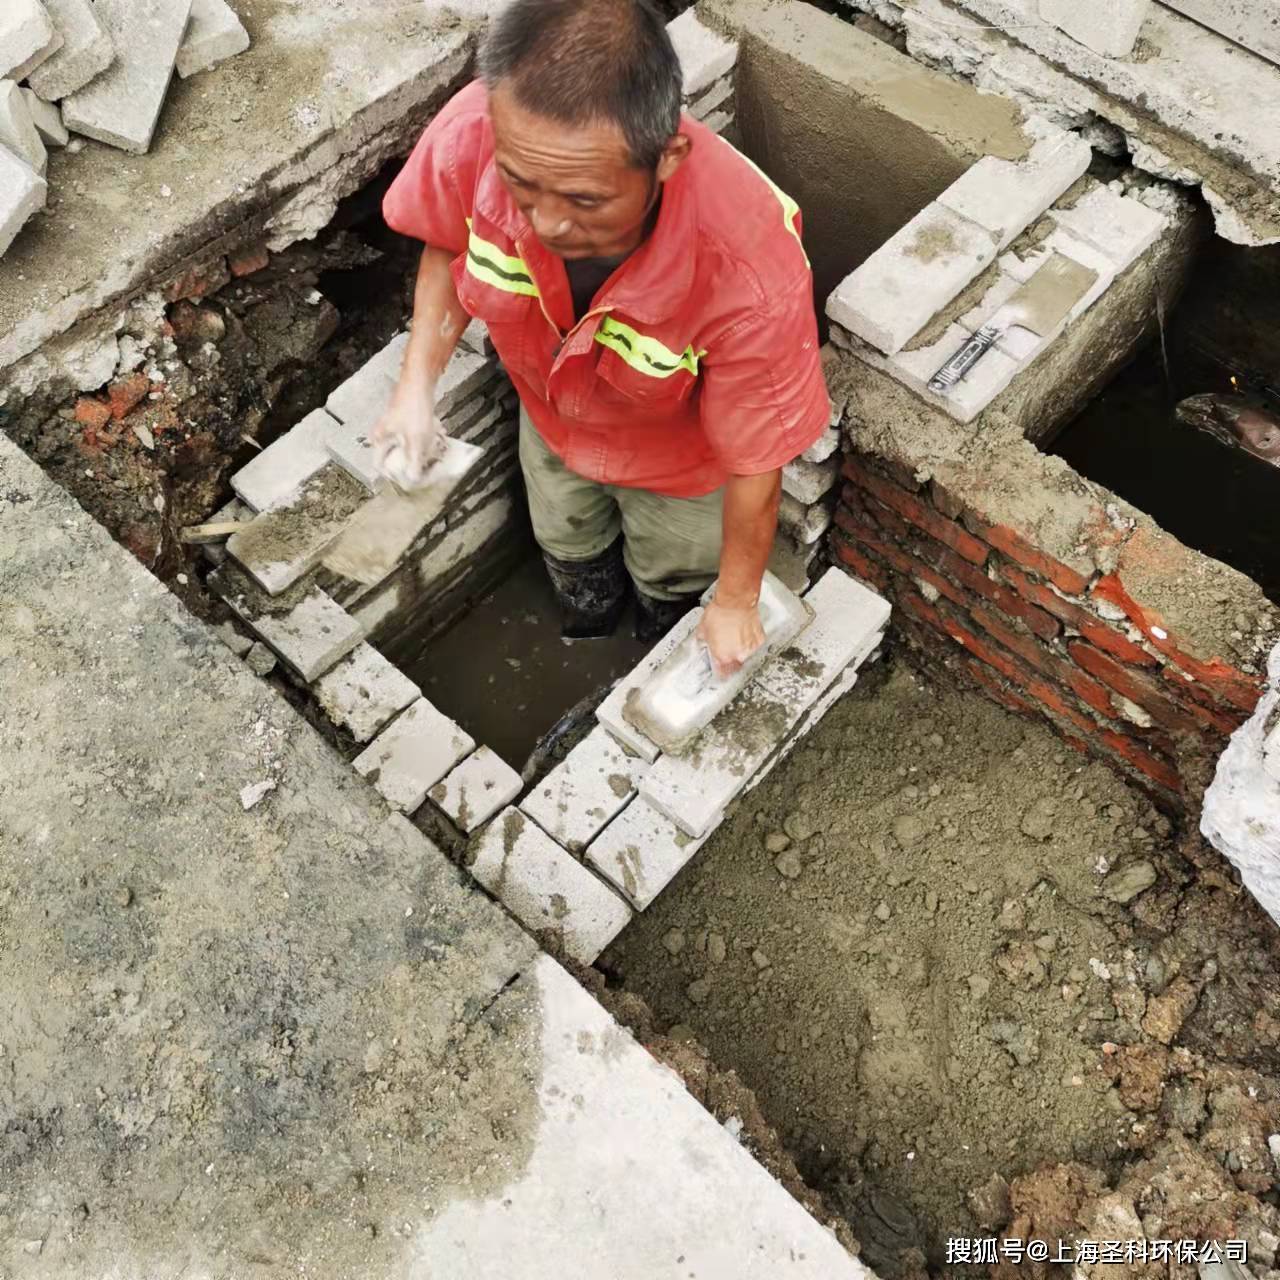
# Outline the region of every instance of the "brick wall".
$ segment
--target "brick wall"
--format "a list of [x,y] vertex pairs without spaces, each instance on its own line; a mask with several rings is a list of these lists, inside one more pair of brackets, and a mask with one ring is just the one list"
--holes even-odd
[[1183,637],[1169,612],[1162,588],[1176,582],[1194,583],[1207,558],[1143,526],[1126,535],[1108,572],[1088,572],[1059,558],[1010,525],[992,522],[989,503],[981,512],[963,490],[933,478],[922,483],[908,467],[890,459],[854,452],[846,456],[832,545],[835,560],[888,595],[895,604],[895,626],[908,643],[1018,713],[1047,718],[1072,748],[1110,761],[1168,805],[1180,809],[1183,790],[1180,763],[1190,752],[1217,757],[1231,732],[1251,714],[1263,687],[1262,677],[1205,652],[1198,638]]

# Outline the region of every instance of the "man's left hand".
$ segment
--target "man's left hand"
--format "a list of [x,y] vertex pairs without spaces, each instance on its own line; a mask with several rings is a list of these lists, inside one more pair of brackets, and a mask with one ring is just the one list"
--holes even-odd
[[757,603],[744,607],[732,607],[713,600],[706,608],[697,635],[707,645],[717,677],[724,678],[738,670],[752,654],[764,644],[765,634]]

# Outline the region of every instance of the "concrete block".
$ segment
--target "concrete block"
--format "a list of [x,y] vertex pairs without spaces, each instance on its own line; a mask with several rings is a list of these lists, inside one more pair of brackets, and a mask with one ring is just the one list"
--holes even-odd
[[23,87],[21,91],[30,117],[45,147],[63,147],[69,142],[69,134],[62,122],[60,109],[55,104],[44,101],[29,88]]
[[56,28],[63,38],[63,43],[56,53],[27,75],[28,83],[38,96],[48,102],[58,101],[80,89],[110,66],[115,57],[114,45],[102,26],[89,0],[45,0],[45,6]]
[[694,101],[689,106],[688,111],[695,119],[704,120],[714,111],[729,102],[734,90],[734,82],[732,77],[726,76],[717,81]]
[[1273,0],[1163,0],[1164,5],[1175,10],[1274,63],[1280,63],[1280,18]]
[[1143,23],[1151,7],[1151,0],[1039,0],[1040,17],[1055,26],[1077,42],[1106,57],[1125,58],[1132,52]]
[[516,799],[523,787],[522,777],[516,771],[487,746],[481,745],[476,751],[455,768],[429,791],[429,797],[463,833],[469,834],[482,825],[498,811]]
[[716,819],[702,838],[692,838],[641,798],[637,798],[606,826],[586,849],[586,860],[623,894],[637,910],[645,910],[703,845],[723,817]]
[[999,249],[1007,247],[1023,230],[1030,226],[1085,173],[1092,158],[1092,147],[1075,133],[1058,131],[1057,136],[1037,142],[1027,159],[1017,163],[988,155],[980,160],[938,197],[938,202],[996,236]]
[[472,876],[489,891],[531,932],[554,930],[562,935],[565,952],[582,963],[591,964],[629,921],[632,913],[624,901],[517,808],[507,808],[477,837],[470,869]]
[[725,110],[719,110],[709,114],[702,122],[713,134],[722,135],[728,131],[734,122],[734,116],[732,112]]
[[992,233],[940,204],[930,204],[843,281],[828,299],[826,311],[832,320],[887,355],[895,354],[994,260],[997,247]]
[[422,696],[417,685],[369,644],[362,643],[317,681],[314,688],[318,701],[330,720],[349,731],[357,742],[367,743],[397,714]]
[[95,11],[115,47],[117,57],[107,70],[63,101],[63,119],[70,130],[136,154],[144,154],[149,150],[190,13],[191,0],[95,0]]
[[819,502],[836,484],[840,463],[833,456],[821,462],[811,462],[799,457],[783,467],[782,490],[807,507]]
[[779,526],[799,542],[805,544],[815,544],[830,527],[833,521],[832,509],[826,504],[806,506],[783,490],[779,508]]
[[466,349],[456,349],[436,386],[436,413],[442,420],[460,406],[478,389],[497,377],[497,361]]
[[727,75],[737,62],[738,46],[704,24],[693,9],[688,9],[668,25],[667,29],[683,70],[683,91],[686,98],[699,94],[721,77]]
[[460,338],[459,345],[462,349],[486,357],[494,357],[494,348],[485,322],[478,318],[472,318]]
[[662,756],[638,783],[641,796],[690,836],[703,837],[753,777],[787,739],[842,672],[872,651],[889,617],[889,603],[841,570],[832,569],[803,597],[815,610],[815,618],[786,650],[770,659],[747,689],[703,734],[694,752],[682,757]]
[[247,31],[226,0],[193,0],[188,26],[177,56],[176,69],[180,77],[185,78],[210,68],[222,61],[243,52],[250,47],[250,39]]
[[45,206],[47,199],[47,185],[44,179],[22,160],[0,145],[0,257],[5,253],[30,217]]
[[1124,271],[1156,242],[1170,224],[1165,215],[1133,199],[1118,194],[1107,187],[1095,186],[1070,208],[1055,207],[1051,212],[1058,225],[1106,255],[1118,271]]
[[343,422],[337,431],[326,437],[325,446],[329,458],[366,489],[368,493],[377,494],[387,486],[387,480],[379,464],[377,452],[370,440],[370,428],[355,428]]
[[329,436],[340,429],[339,422],[323,409],[317,409],[267,447],[231,477],[231,488],[250,509],[258,512],[283,504],[331,460],[325,443]]
[[696,627],[701,620],[702,608],[696,608],[679,621],[665,637],[658,641],[648,655],[625,677],[619,681],[596,710],[597,721],[617,740],[645,762],[652,763],[660,755],[659,748],[623,717],[622,710],[630,692],[644,684],[657,668]]
[[385,729],[352,763],[390,804],[409,815],[420,807],[429,791],[475,748],[474,740],[424,698],[419,698]]
[[833,425],[812,445],[800,457],[804,460],[812,463],[820,463],[825,461],[835,453],[840,447],[840,434],[837,425]]
[[622,809],[634,795],[633,764],[619,743],[602,726],[597,726],[521,803],[520,808],[564,847],[575,852],[582,850]]
[[208,584],[302,681],[310,684],[355,648],[364,639],[361,624],[325,594],[314,588],[287,608],[275,608],[270,599],[245,576],[228,562],[209,575]]
[[744,1145],[688,1092],[680,1077],[644,1050],[551,957],[541,955],[495,1003],[494,1016],[515,1026],[514,1010],[537,1011],[526,1055],[537,1084],[530,1105],[539,1122],[518,1171],[496,1195],[481,1187],[453,1194],[431,1217],[415,1225],[413,1248],[420,1275],[458,1280],[686,1280],[875,1280],[872,1273],[775,1181]]
[[0,144],[42,177],[47,171],[47,150],[33,120],[22,90],[14,81],[0,80]]
[[369,497],[364,487],[334,465],[328,465],[306,482],[300,491],[286,498],[282,504],[257,514],[245,529],[232,535],[227,544],[227,551],[264,590],[274,596],[288,589],[319,564],[332,543],[340,536]]
[[8,77],[47,50],[56,41],[56,33],[44,6],[37,0],[6,0],[0,14],[0,76]]
[[53,36],[49,43],[35,53],[21,65],[11,70],[8,77],[16,82],[25,80],[28,76],[46,63],[62,47],[63,37],[54,26]]
[[327,411],[349,429],[347,436],[370,433],[386,409],[397,384],[403,354],[408,340],[408,334],[401,334],[332,392],[325,405]]
[[789,590],[801,595],[809,586],[809,568],[821,550],[818,544],[805,545],[798,543],[786,533],[779,531],[774,541],[767,567]]

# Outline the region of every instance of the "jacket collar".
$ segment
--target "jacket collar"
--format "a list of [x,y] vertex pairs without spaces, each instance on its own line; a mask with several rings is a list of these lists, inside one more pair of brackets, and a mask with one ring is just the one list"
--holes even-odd
[[[691,167],[696,161],[696,150],[671,180],[664,185],[658,219],[650,235],[624,263],[600,301],[601,309],[618,310],[644,324],[662,323],[685,303],[693,287],[698,243],[696,193]],[[491,155],[476,187],[476,212],[515,242],[522,257],[550,306],[569,297],[564,262],[544,248],[506,189]],[[682,121],[681,133],[687,133],[687,121]]]

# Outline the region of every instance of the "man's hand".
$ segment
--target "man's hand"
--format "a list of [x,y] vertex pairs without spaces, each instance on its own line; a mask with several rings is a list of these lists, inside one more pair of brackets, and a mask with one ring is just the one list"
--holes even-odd
[[444,442],[444,432],[434,409],[434,386],[402,381],[387,410],[374,428],[370,437],[380,468],[403,488],[412,488],[421,484],[428,470],[438,457]]
[[757,603],[744,607],[732,607],[714,600],[706,607],[697,635],[707,645],[717,677],[724,678],[738,670],[765,641],[765,634]]

